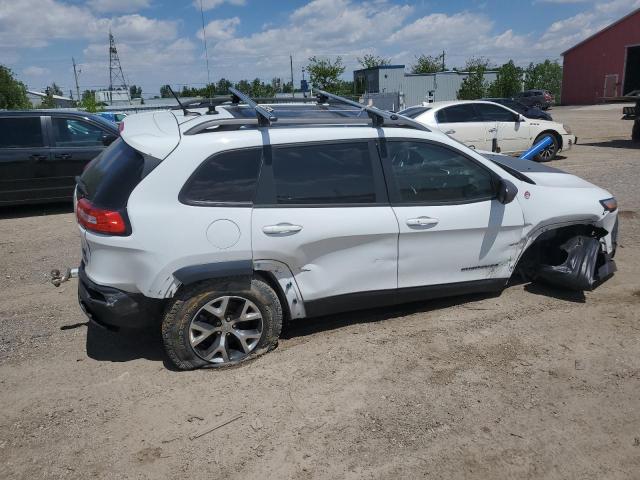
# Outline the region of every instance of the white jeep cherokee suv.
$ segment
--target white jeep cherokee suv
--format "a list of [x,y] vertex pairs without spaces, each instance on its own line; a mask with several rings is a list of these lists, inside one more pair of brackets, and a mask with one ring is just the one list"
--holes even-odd
[[205,112],[155,112],[128,116],[121,126],[121,137],[87,166],[76,187],[76,212],[82,241],[82,263],[79,270],[79,302],[90,319],[106,327],[125,327],[160,322],[167,354],[179,369],[233,364],[275,347],[284,320],[473,292],[500,292],[516,271],[527,278],[544,280],[565,288],[591,289],[614,272],[616,204],[611,194],[577,177],[538,164],[499,155],[484,156],[436,130],[431,131],[408,118],[364,106],[321,92],[318,104],[261,106],[234,90],[233,102]]
[[535,161],[551,161],[560,150],[570,150],[577,140],[568,126],[553,121],[527,118],[503,105],[488,101],[443,101],[407,108],[399,113],[407,116],[433,129],[438,129],[470,147],[479,150],[497,152],[512,155],[522,153],[547,136],[553,141],[535,157]]

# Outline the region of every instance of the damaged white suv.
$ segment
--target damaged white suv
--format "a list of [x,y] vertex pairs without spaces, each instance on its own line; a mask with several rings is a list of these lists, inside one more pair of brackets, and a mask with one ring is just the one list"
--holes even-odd
[[125,327],[160,323],[167,355],[181,369],[234,364],[275,347],[284,320],[465,293],[501,291],[515,273],[571,289],[591,289],[613,273],[617,227],[616,201],[610,193],[572,175],[532,162],[496,155],[484,155],[405,117],[363,106],[321,91],[317,104],[258,105],[235,90],[231,101],[206,110],[153,112],[126,117],[121,127],[121,137],[90,164],[77,183],[76,210],[82,240],[82,263],[79,269],[79,302],[89,318],[106,327]]

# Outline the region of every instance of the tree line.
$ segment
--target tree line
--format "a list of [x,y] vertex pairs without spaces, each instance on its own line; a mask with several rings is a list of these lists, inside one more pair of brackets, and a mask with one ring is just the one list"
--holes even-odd
[[[462,71],[469,72],[469,76],[465,78],[457,95],[459,99],[474,99],[486,97],[511,97],[524,89],[548,89],[559,101],[561,92],[562,68],[556,61],[546,60],[537,64],[531,63],[526,67],[519,67],[511,60],[499,66],[491,63],[486,57],[473,57],[468,59]],[[254,97],[274,97],[276,93],[291,93],[295,90],[291,82],[275,77],[269,82],[262,81],[258,78],[236,82],[223,78],[200,88],[185,86],[175,91],[177,95],[184,97],[207,97],[217,95],[228,95],[231,86]],[[341,78],[346,69],[341,56],[332,59],[312,55],[304,69],[312,86],[338,94],[349,96],[362,93],[354,83]],[[0,109],[22,109],[31,108],[25,85],[17,79],[8,67],[0,65]],[[411,73],[435,73],[446,69],[444,55],[432,55],[420,54],[411,67]],[[103,107],[95,99],[96,90],[85,90],[76,102],[78,106],[93,113]],[[390,64],[390,58],[369,54],[357,59],[362,68],[371,68]],[[45,95],[41,107],[46,108],[54,108],[56,104],[53,95],[64,95],[59,86],[54,82],[45,89]],[[130,98],[142,98],[142,88],[132,84],[129,88]],[[172,97],[169,85],[162,85],[159,97],[166,98]],[[488,82],[484,77],[488,70],[497,71],[496,81]]]

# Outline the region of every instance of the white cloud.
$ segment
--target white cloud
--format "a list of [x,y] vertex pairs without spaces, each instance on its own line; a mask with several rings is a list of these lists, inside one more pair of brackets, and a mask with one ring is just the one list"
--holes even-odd
[[[207,40],[211,40],[216,41],[229,39],[234,37],[236,28],[240,23],[240,19],[237,17],[226,19],[221,19],[212,21],[206,25],[205,29]],[[202,40],[203,37],[201,28],[197,33],[196,37]]]
[[88,5],[94,10],[101,13],[129,13],[136,12],[142,9],[150,7],[150,0],[88,0]]
[[163,41],[172,40],[177,37],[177,22],[171,21],[154,19],[142,16],[138,14],[117,17],[112,20],[101,19],[99,23],[101,26],[102,35],[106,35],[110,27],[115,37],[117,42],[156,44]]
[[39,77],[50,74],[50,69],[37,66],[30,66],[23,69],[22,73],[27,76],[35,77]]
[[0,0],[0,48],[44,47],[56,39],[72,39],[84,36],[87,26],[91,27],[95,21],[93,15],[85,8],[58,2],[54,0]]
[[220,6],[225,3],[228,3],[232,5],[238,6],[242,6],[246,4],[246,0],[193,0],[193,6],[200,10],[201,2],[203,10],[211,10],[216,8]]

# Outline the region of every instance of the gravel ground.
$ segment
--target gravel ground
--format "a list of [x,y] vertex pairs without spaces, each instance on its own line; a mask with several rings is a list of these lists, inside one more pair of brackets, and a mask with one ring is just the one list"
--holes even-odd
[[[577,295],[532,285],[514,285],[497,297],[473,296],[358,312],[293,323],[286,327],[278,349],[241,367],[217,371],[175,372],[163,354],[157,330],[114,334],[88,326],[76,302],[75,280],[57,289],[46,283],[49,269],[79,263],[79,244],[72,213],[65,205],[0,210],[0,288],[0,478],[237,478],[461,478],[640,479],[640,217],[640,151],[629,142],[631,123],[619,120],[619,109],[554,108],[553,117],[572,126],[581,142],[553,164],[611,190],[619,199],[622,221],[617,275],[593,292]],[[223,426],[194,440],[189,438],[228,421]]]

